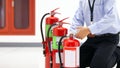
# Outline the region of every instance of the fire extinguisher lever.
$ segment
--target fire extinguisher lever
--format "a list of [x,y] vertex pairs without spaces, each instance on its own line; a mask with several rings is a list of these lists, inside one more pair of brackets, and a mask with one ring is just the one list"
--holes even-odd
[[57,8],[53,10],[52,9],[51,13],[56,11],[57,10],[61,8]]
[[62,22],[70,17],[67,17],[63,19],[58,22],[59,26],[62,26],[64,24],[69,24],[71,23],[64,22]]
[[69,18],[70,17],[67,17],[63,19],[58,22],[63,22],[65,20]]
[[57,12],[54,12],[60,8],[57,8],[55,9],[50,12],[51,16],[54,16],[56,14],[61,14]]

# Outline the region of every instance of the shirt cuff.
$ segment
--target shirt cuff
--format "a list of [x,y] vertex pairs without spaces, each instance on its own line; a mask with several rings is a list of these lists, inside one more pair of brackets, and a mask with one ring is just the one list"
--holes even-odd
[[96,25],[90,25],[89,27],[88,25],[89,31],[90,29],[91,34],[97,34],[101,31],[96,27],[94,26]]

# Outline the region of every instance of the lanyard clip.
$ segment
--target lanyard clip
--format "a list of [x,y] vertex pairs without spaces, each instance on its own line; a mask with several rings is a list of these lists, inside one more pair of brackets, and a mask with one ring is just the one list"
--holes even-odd
[[93,21],[91,21],[90,24],[93,24]]

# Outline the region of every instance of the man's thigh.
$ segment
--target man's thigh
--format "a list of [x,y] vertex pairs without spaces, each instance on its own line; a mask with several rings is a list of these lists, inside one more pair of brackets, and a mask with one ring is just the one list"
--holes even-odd
[[101,43],[97,45],[98,47],[94,54],[94,55],[91,62],[91,67],[94,68],[111,68],[110,65],[111,65],[109,61],[110,61],[113,54],[116,48],[116,45],[112,43],[106,42],[102,42],[104,43]]

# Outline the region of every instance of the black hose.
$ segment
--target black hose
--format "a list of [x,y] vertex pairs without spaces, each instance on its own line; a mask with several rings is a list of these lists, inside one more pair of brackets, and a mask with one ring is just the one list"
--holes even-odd
[[[49,53],[52,54],[51,48],[51,44],[49,38],[49,33],[52,27],[56,25],[56,24],[57,23],[53,24],[48,28],[47,34],[48,40],[47,39],[49,49]],[[52,68],[52,56],[50,54],[50,68]]]
[[62,44],[63,37],[64,38],[68,36],[62,36],[59,41],[58,44],[58,53],[60,64],[60,68],[64,68],[62,65],[61,54],[60,49],[61,51],[60,47]]
[[46,16],[50,14],[51,13],[47,13],[43,15],[40,22],[40,29],[42,38],[43,46],[43,50],[44,48],[43,53],[45,56],[45,46],[44,42],[45,42],[43,31],[43,21]]
[[[52,27],[56,25],[56,24],[57,23],[53,24],[48,28],[47,34],[47,38],[49,38],[49,33]],[[50,53],[51,53],[51,45],[50,40],[48,40],[48,44]]]

